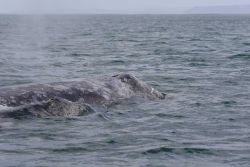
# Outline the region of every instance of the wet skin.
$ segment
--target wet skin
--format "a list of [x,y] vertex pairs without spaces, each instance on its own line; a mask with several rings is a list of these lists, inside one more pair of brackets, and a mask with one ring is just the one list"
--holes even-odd
[[4,110],[5,115],[11,117],[11,114],[5,114],[12,112],[13,117],[16,115],[27,115],[36,117],[53,116],[76,116],[81,115],[92,110],[90,106],[98,105],[99,106],[107,107],[121,100],[136,97],[140,97],[152,100],[161,99],[165,99],[165,94],[158,91],[132,75],[128,74],[120,74],[112,76],[105,76],[93,78],[81,79],[65,82],[60,82],[44,84],[33,84],[14,87],[6,87],[0,89],[0,105],[10,107],[12,108]]

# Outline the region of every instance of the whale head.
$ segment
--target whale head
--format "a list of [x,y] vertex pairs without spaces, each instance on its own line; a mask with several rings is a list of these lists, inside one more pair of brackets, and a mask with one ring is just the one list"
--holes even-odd
[[134,76],[130,74],[120,74],[112,76],[118,78],[122,82],[129,86],[131,90],[132,90],[136,93],[142,95],[140,96],[146,97],[150,99],[165,99],[166,94],[158,91],[144,82],[141,81]]

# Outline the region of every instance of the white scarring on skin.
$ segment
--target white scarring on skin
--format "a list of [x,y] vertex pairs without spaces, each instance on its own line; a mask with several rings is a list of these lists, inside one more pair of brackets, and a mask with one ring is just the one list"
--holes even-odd
[[9,107],[4,105],[0,105],[0,112],[3,110],[11,109],[13,107]]
[[151,95],[154,91],[154,88],[151,87]]

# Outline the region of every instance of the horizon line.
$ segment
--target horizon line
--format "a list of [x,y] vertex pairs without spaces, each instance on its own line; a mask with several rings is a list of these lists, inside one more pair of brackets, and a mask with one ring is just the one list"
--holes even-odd
[[224,12],[218,13],[213,13],[215,12],[207,13],[190,13],[186,12],[188,13],[111,13],[113,12],[107,13],[109,12],[105,13],[73,13],[67,12],[69,13],[64,12],[66,13],[0,13],[0,15],[249,15],[250,13],[250,12],[248,13],[233,12],[231,13],[227,12],[223,13]]

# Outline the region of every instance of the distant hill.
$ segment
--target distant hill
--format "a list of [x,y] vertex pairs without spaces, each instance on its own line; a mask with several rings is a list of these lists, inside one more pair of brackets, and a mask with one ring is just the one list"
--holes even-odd
[[191,8],[191,9],[186,12],[189,14],[250,14],[250,4],[248,5],[228,6],[203,6]]

